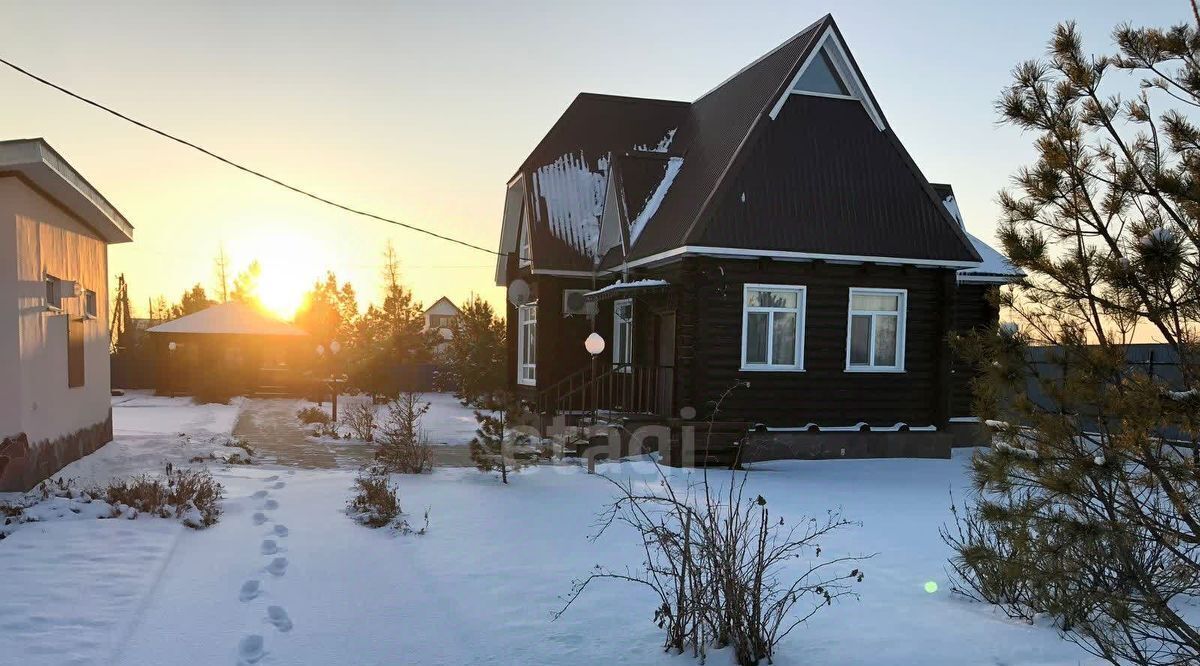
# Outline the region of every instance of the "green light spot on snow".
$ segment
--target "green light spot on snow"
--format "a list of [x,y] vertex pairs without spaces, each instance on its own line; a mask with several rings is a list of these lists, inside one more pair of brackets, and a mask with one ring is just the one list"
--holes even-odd
[[937,592],[938,586],[936,582],[933,581],[929,581],[924,584],[924,589],[927,593],[932,594]]

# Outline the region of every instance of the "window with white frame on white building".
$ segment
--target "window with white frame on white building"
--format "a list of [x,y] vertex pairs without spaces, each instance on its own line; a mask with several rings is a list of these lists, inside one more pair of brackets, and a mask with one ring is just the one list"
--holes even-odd
[[46,274],[45,279],[45,304],[49,309],[62,310],[62,297],[61,280],[53,275]]
[[905,331],[907,290],[851,288],[849,292],[849,305],[847,331],[846,371],[873,372],[902,372],[904,368]]
[[613,362],[619,372],[631,372],[632,350],[633,305],[631,299],[614,300],[613,358]]
[[92,290],[84,290],[84,315],[91,318],[96,318],[98,313],[98,305],[96,292]]
[[517,380],[519,384],[532,386],[536,385],[536,342],[537,302],[520,305],[518,311]]
[[804,370],[804,337],[806,298],[806,287],[794,285],[779,285],[745,284],[743,301],[742,354],[741,370],[800,371]]

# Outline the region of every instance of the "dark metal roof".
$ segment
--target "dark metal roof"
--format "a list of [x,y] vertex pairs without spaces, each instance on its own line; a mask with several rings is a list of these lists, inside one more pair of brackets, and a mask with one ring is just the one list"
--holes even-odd
[[748,147],[742,164],[708,217],[687,240],[688,245],[761,249],[829,254],[959,261],[979,261],[969,241],[888,130],[879,131],[859,101],[795,94]]
[[[626,259],[634,260],[688,245],[946,261],[979,261],[971,244],[890,129],[879,129],[858,101],[799,95],[791,97],[774,120],[768,114],[827,30],[842,38],[828,14],[692,103],[580,94],[522,165],[533,216],[534,268],[589,270],[595,265],[594,248],[609,177],[617,178],[626,228],[663,181],[666,157],[683,157],[653,217],[634,241]],[[607,253],[600,265],[611,268],[624,258],[619,251]],[[633,151],[654,151],[662,157],[643,156]],[[867,87],[863,92],[875,107],[874,96]],[[846,53],[851,68],[858,72],[852,55]]]
[[598,232],[611,157],[640,149],[653,149],[678,127],[687,111],[688,103],[580,93],[518,170],[525,176],[527,201],[530,205],[534,268],[558,270],[592,270],[595,262],[590,255]]

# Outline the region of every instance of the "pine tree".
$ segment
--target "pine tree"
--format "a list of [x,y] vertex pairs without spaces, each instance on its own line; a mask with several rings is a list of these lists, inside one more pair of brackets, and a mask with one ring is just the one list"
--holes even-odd
[[475,410],[475,417],[479,426],[470,445],[470,457],[480,471],[499,472],[503,483],[507,484],[509,473],[520,469],[536,458],[536,453],[532,448],[534,431],[529,427],[531,415],[511,394],[497,393],[480,400],[480,409]]
[[471,297],[461,308],[462,314],[454,319],[452,326],[452,336],[441,353],[440,364],[447,376],[446,384],[453,388],[457,397],[466,404],[472,404],[481,397],[503,389],[505,382],[505,322],[495,315],[492,305],[473,293]]
[[208,298],[204,288],[199,282],[190,289],[184,292],[179,303],[171,307],[169,317],[175,319],[199,312],[212,306],[214,302]]
[[310,333],[314,339],[324,344],[335,340],[345,346],[351,341],[358,313],[357,300],[353,287],[349,282],[339,285],[334,273],[330,270],[323,281],[316,282],[313,287],[305,296],[295,315],[295,324]]
[[[1180,602],[1200,595],[1200,483],[1196,460],[1199,406],[1196,324],[1200,319],[1200,131],[1186,114],[1200,105],[1200,33],[1184,24],[1166,30],[1119,27],[1114,33],[1118,54],[1085,58],[1074,23],[1057,27],[1046,59],[1020,64],[997,106],[1004,122],[1036,134],[1037,161],[1015,175],[1015,188],[1001,193],[1000,237],[1011,260],[1028,275],[1015,289],[994,295],[1017,323],[954,341],[980,374],[973,382],[976,413],[997,428],[994,445],[973,457],[973,480],[979,495],[943,536],[959,553],[953,562],[963,591],[1003,606],[1010,614],[1030,618],[1041,612],[1054,616],[1066,637],[1111,663],[1170,664],[1200,662],[1200,634],[1181,611]],[[1127,364],[1127,347],[1139,327],[1147,327],[1177,354],[1183,385],[1171,387]],[[1105,93],[1105,75],[1114,70],[1143,78],[1140,92],[1129,100]],[[1162,438],[1171,429],[1183,432],[1190,446],[1176,447]],[[1030,363],[1032,346],[1041,346],[1042,363]],[[1157,104],[1179,106],[1154,114]]]
[[214,272],[217,283],[217,293],[221,303],[229,302],[229,278],[228,274],[229,264],[225,252],[223,244],[221,244],[214,262]]
[[258,292],[261,270],[261,265],[255,260],[248,265],[247,269],[238,274],[234,280],[232,289],[229,295],[230,300],[248,305],[257,308],[261,308],[261,303]]
[[388,413],[376,438],[378,446],[374,459],[390,472],[416,474],[431,470],[433,463],[432,451],[426,435],[421,426],[421,421],[430,408],[430,403],[423,400],[420,392],[401,392],[398,397],[388,404]]
[[357,387],[371,394],[395,396],[404,388],[398,383],[395,371],[398,366],[429,362],[435,342],[432,332],[424,332],[424,315],[422,305],[401,282],[399,264],[393,247],[389,243],[384,251],[385,265],[383,270],[384,286],[384,299],[380,306],[370,305],[355,325],[354,344],[356,351],[351,366],[350,378]]

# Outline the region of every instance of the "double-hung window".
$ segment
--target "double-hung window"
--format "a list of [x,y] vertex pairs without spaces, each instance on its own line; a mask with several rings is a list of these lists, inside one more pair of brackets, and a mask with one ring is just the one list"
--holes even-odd
[[906,290],[850,288],[847,335],[846,372],[904,372],[906,304],[907,294]]
[[805,286],[746,284],[743,293],[742,370],[803,371],[806,290]]
[[613,362],[616,370],[620,372],[632,372],[632,348],[633,307],[631,298],[614,301]]
[[536,385],[536,342],[537,302],[518,306],[518,325],[517,330],[518,338],[517,379],[519,384],[532,386]]

